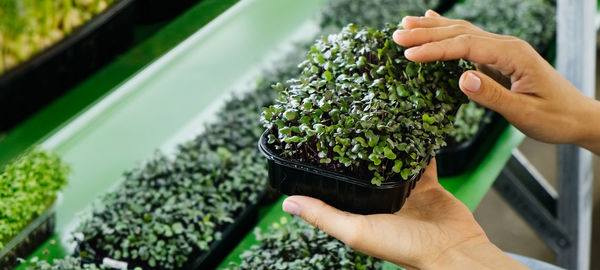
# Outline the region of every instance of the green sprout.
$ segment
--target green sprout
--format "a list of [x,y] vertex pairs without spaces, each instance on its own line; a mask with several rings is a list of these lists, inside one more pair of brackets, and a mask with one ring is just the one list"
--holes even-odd
[[22,155],[13,162],[4,167],[0,174],[0,250],[13,238],[17,235],[29,224],[52,205],[56,199],[58,191],[66,185],[69,168],[56,155],[48,151],[37,148],[33,148]]
[[230,263],[232,269],[238,270],[253,269],[277,269],[281,270],[304,269],[359,269],[363,270],[380,269],[382,264],[381,260],[366,255],[352,249],[343,243],[296,217],[292,217],[289,221],[287,217],[282,217],[279,222],[274,223],[265,233],[259,229],[255,230],[256,239],[259,243],[240,255],[242,261],[240,264]]
[[34,55],[51,46],[94,17],[102,12],[116,0],[0,0],[0,74],[26,61]]
[[217,112],[217,121],[206,126],[205,130],[194,139],[180,144],[172,160],[159,152],[137,168],[125,173],[123,182],[117,189],[102,196],[92,209],[90,217],[82,221],[74,234],[82,237],[74,237],[80,251],[80,256],[86,258],[98,258],[107,257],[128,262],[134,262],[144,268],[178,269],[204,252],[208,251],[211,244],[221,240],[222,234],[249,205],[258,204],[259,195],[265,191],[267,178],[266,161],[255,145],[263,131],[260,116],[263,107],[273,104],[278,94],[270,88],[273,83],[299,75],[299,69],[290,63],[297,63],[298,56],[292,55],[273,70],[266,73],[248,94],[234,97],[226,103],[223,109]]
[[471,100],[470,102],[461,106],[458,111],[456,117],[454,124],[454,129],[449,133],[448,144],[456,144],[471,139],[479,131],[480,125],[483,121],[490,121],[490,119],[484,118],[485,113],[485,109],[473,101]]
[[323,29],[332,28],[336,32],[348,24],[354,24],[368,27],[381,28],[386,26],[386,22],[396,22],[401,20],[404,16],[413,15],[422,15],[429,9],[433,9],[437,8],[441,1],[439,0],[330,0],[327,5],[320,14],[320,24]]
[[377,185],[389,179],[407,179],[411,175],[419,173],[427,164],[427,157],[434,155],[436,150],[445,145],[444,138],[453,128],[454,115],[460,105],[468,101],[458,88],[458,77],[472,65],[464,60],[426,63],[414,63],[404,57],[404,48],[394,43],[391,36],[397,27],[389,25],[382,30],[349,25],[339,33],[318,40],[310,50],[301,64],[302,74],[296,79],[288,81],[289,87],[276,86],[280,93],[275,104],[264,109],[263,124],[271,131],[270,142],[276,151],[285,157],[366,179]]

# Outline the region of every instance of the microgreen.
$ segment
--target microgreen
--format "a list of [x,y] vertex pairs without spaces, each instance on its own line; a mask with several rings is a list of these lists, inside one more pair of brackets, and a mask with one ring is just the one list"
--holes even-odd
[[69,169],[56,155],[48,151],[37,148],[33,148],[22,155],[13,162],[5,166],[0,174],[0,250],[9,241],[19,233],[34,219],[48,209],[57,197],[57,193],[66,183]]
[[250,204],[258,203],[259,195],[265,190],[267,177],[266,162],[255,145],[263,130],[260,120],[261,109],[273,103],[277,94],[269,87],[275,81],[284,80],[298,74],[299,69],[287,61],[257,82],[255,89],[244,95],[232,98],[217,114],[217,121],[206,126],[204,132],[194,139],[179,145],[174,157],[170,159],[158,152],[150,159],[135,169],[125,173],[123,183],[114,191],[103,195],[93,208],[90,214],[75,231],[75,240],[79,248],[81,257],[92,258],[108,257],[128,262],[145,268],[162,269],[178,269],[203,252],[208,251],[211,243],[221,240],[223,230],[232,224],[237,216]]
[[306,55],[306,60],[300,64],[303,73],[296,79],[289,81],[290,87],[274,86],[279,92],[277,103],[264,109],[263,122],[272,133],[269,140],[276,151],[285,157],[367,179],[378,185],[389,179],[406,179],[411,175],[419,173],[427,164],[426,156],[433,156],[437,149],[445,145],[444,136],[450,132],[456,109],[468,100],[458,89],[458,77],[472,65],[463,60],[455,61],[424,63],[414,63],[404,57],[404,48],[394,43],[390,36],[397,27],[390,25],[381,30],[348,25],[340,33],[319,39]]
[[0,5],[0,73],[11,68],[28,59],[33,55],[52,45],[81,25],[103,11],[116,0],[65,0],[1,0]]
[[455,143],[459,143],[470,139],[479,131],[480,125],[482,121],[488,121],[491,119],[484,119],[485,109],[473,101],[471,100],[470,102],[461,106],[458,111],[456,117],[454,124],[454,128],[449,134],[449,142]]
[[276,269],[280,270],[295,269],[380,269],[382,261],[356,251],[334,238],[296,217],[289,219],[283,216],[279,222],[274,223],[265,233],[258,228],[255,232],[256,238],[261,244],[253,246],[240,255],[242,262],[238,265],[232,262],[231,267],[238,270],[249,269]]
[[429,9],[435,9],[441,1],[439,0],[345,0],[331,0],[323,10],[320,15],[320,23],[322,28],[326,29],[330,26],[337,31],[350,23],[363,26],[379,28],[384,27],[386,22],[396,22],[401,20],[403,16],[414,15],[422,15]]

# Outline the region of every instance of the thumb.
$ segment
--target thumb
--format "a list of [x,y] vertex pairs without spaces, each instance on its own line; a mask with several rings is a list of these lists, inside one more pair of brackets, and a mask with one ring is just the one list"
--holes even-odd
[[462,74],[459,83],[461,90],[470,98],[482,106],[489,108],[505,116],[510,115],[521,110],[524,105],[524,101],[520,95],[511,91],[500,84],[490,77],[478,71],[467,71]]
[[284,200],[281,208],[286,212],[300,217],[312,225],[320,229],[326,233],[338,239],[351,247],[360,242],[357,238],[366,233],[360,229],[364,221],[363,216],[342,211],[328,205],[320,200],[305,196],[291,196]]

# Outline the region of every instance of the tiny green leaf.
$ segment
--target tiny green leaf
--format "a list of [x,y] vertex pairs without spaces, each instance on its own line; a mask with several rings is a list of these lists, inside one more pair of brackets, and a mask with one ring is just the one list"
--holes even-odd
[[400,173],[402,169],[403,163],[401,160],[395,160],[394,163],[393,169],[392,167],[393,172],[398,173]]

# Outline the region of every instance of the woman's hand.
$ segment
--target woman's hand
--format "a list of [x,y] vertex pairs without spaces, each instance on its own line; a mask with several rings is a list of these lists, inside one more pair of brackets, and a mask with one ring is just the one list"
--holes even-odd
[[[405,29],[396,31],[393,36],[396,43],[410,48],[405,51],[405,55],[408,59],[418,62],[426,62],[438,60],[466,59],[478,64],[480,70],[486,72],[472,71],[465,72],[460,79],[461,90],[474,101],[501,114],[512,124],[528,136],[538,140],[550,143],[565,143],[576,144],[596,153],[600,153],[600,103],[585,96],[566,80],[527,43],[514,37],[499,35],[483,31],[467,21],[444,18],[432,11],[428,11],[425,17],[405,17],[402,22]],[[487,75],[497,78],[504,76],[510,80],[499,83]]]
[[283,206],[284,211],[298,216],[360,252],[386,260],[409,269],[527,269],[491,244],[467,207],[441,186],[437,181],[436,162],[433,158],[423,175],[400,212],[392,214],[358,215],[338,210],[316,199],[303,196],[291,196],[284,201]]

